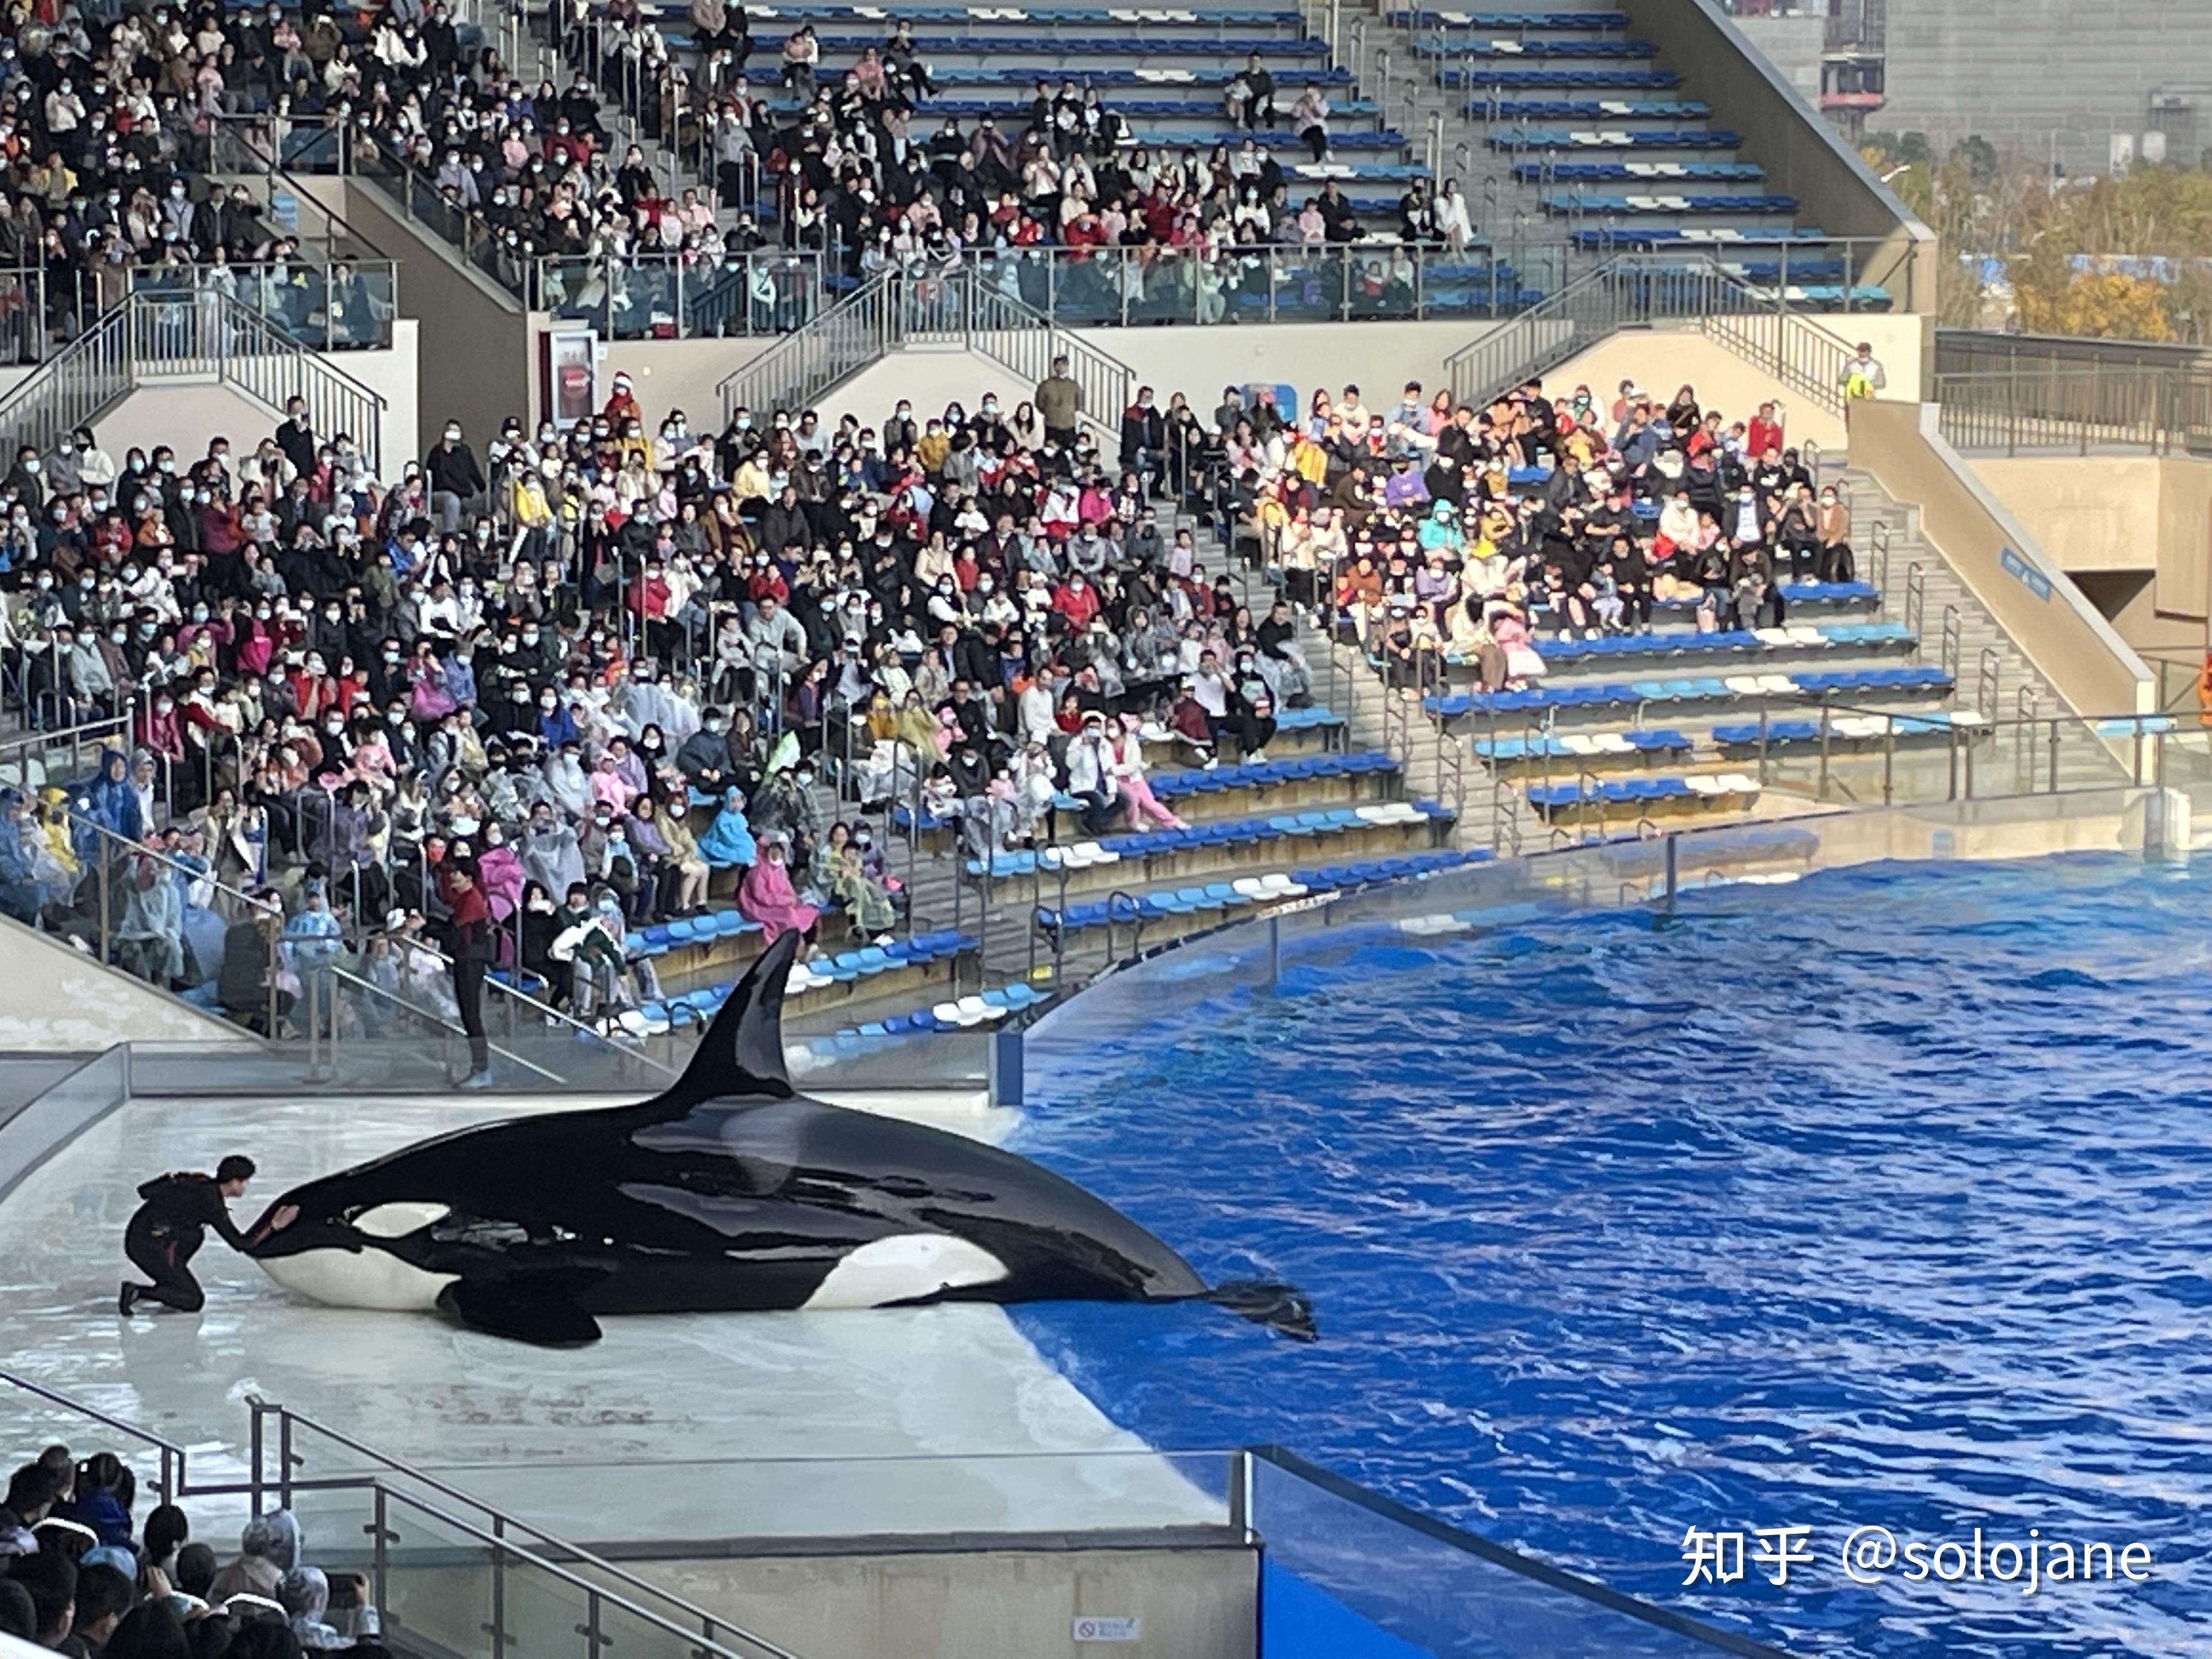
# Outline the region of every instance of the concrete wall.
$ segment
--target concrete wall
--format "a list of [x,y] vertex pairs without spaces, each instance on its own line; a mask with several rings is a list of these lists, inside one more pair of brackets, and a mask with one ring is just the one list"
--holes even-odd
[[2109,456],[1974,457],[1970,464],[2010,513],[2033,533],[2052,559],[2080,583],[2130,645],[2143,650],[2202,647],[2212,612],[2212,462],[2183,457]]
[[100,964],[53,938],[0,917],[0,952],[5,952],[4,996],[0,996],[0,1051],[88,1053],[125,1042],[203,1042],[214,1046],[242,1047],[255,1041],[239,1027]]
[[[1869,471],[1895,500],[1919,507],[1922,530],[1956,574],[2073,709],[2087,715],[2149,711],[2157,685],[2153,673],[1966,462],[1940,436],[1937,405],[1859,400],[1850,408],[1849,446],[1852,465]],[[2007,552],[2026,569],[2007,569]],[[2027,579],[2032,574],[2047,585],[2047,592]]]
[[418,323],[416,429],[405,452],[419,456],[422,436],[457,416],[479,453],[507,415],[529,416],[536,372],[527,319],[513,296],[459,260],[451,246],[403,219],[397,199],[374,185],[357,179],[316,177],[296,181],[374,245],[401,262],[398,286],[400,314]]
[[[1219,1548],[1045,1551],[994,1550],[939,1554],[836,1555],[634,1565],[629,1570],[811,1659],[1094,1659],[1103,1652],[1144,1659],[1252,1659],[1256,1650],[1256,1555],[1247,1549]],[[1072,1623],[1080,1616],[1131,1616],[1141,1620],[1140,1639],[1105,1648],[1073,1642]]]
[[[614,373],[626,372],[632,376],[635,392],[649,420],[656,420],[671,409],[682,408],[693,431],[719,431],[723,420],[717,386],[725,379],[777,343],[775,336],[759,338],[599,342],[597,361],[599,399],[605,404]],[[540,341],[553,324],[547,313],[533,313],[531,321],[530,374],[532,419],[544,412]],[[824,402],[842,410],[843,388],[838,388]]]
[[1733,20],[1741,33],[1775,67],[1790,86],[1814,108],[1817,110],[1822,89],[1822,70],[1827,21],[1826,15],[1790,13],[1755,16],[1737,16]]
[[[168,444],[187,459],[198,459],[212,435],[227,435],[242,450],[272,433],[283,413],[231,386],[210,381],[143,384],[95,423],[95,436],[119,464],[129,447]],[[401,459],[419,454],[416,377],[417,324],[402,318],[396,322],[392,348],[330,354],[325,361],[385,399],[379,433],[352,434],[378,442],[390,477]]]
[[1620,0],[1632,35],[1659,43],[1658,66],[1682,76],[1681,97],[1710,103],[1716,125],[1741,134],[1745,155],[1764,167],[1770,189],[1797,198],[1806,217],[1833,235],[1877,239],[1887,246],[1870,264],[1870,280],[1884,283],[1911,310],[1934,309],[1936,240],[1773,64],[1747,42],[1714,0]]

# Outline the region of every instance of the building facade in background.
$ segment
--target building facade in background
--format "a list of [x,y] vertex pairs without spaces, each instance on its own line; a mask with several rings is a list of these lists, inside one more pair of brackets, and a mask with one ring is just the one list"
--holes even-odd
[[1832,4],[1736,0],[1730,6],[1747,37],[1845,133],[1923,131],[1939,152],[1972,136],[2078,174],[2106,172],[2142,160],[2196,166],[2212,143],[2212,4],[2187,0],[2087,12],[2062,0],[1832,0]]

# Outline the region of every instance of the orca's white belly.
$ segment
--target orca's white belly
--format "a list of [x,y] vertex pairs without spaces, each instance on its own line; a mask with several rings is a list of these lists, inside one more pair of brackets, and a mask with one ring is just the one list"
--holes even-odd
[[260,1264],[271,1279],[289,1290],[326,1305],[382,1310],[428,1311],[435,1310],[439,1292],[458,1279],[459,1275],[435,1273],[417,1268],[386,1251],[372,1248],[352,1251],[332,1248],[261,1260]]
[[806,1310],[869,1308],[917,1300],[951,1290],[1000,1282],[1007,1277],[1007,1267],[988,1251],[968,1241],[946,1235],[924,1234],[890,1237],[864,1244],[839,1261],[804,1305]]

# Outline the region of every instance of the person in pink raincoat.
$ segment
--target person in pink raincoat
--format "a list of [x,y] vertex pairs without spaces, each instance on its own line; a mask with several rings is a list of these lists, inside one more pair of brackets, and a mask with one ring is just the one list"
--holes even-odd
[[764,943],[772,943],[787,930],[811,935],[819,912],[799,901],[787,867],[787,848],[781,836],[764,836],[760,838],[760,855],[739,883],[737,903],[743,915],[763,926]]

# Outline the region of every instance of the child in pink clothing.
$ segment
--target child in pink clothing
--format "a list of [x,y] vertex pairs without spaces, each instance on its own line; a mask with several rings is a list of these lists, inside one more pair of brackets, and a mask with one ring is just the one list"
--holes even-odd
[[1134,717],[1124,715],[1121,730],[1112,745],[1112,773],[1128,806],[1128,829],[1133,833],[1143,830],[1147,815],[1162,828],[1180,829],[1187,827],[1185,823],[1158,800],[1146,781],[1145,764]]

